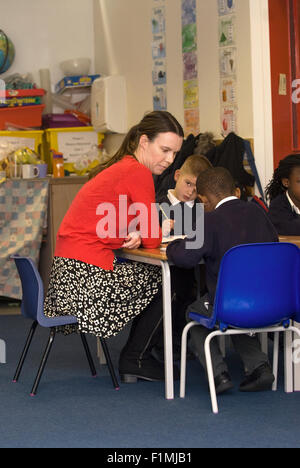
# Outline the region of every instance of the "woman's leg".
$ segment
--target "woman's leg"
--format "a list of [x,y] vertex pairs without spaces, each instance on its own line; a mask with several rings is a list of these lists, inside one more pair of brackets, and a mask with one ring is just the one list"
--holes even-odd
[[128,340],[120,355],[119,370],[122,381],[128,383],[133,383],[140,379],[157,381],[158,380],[164,380],[164,366],[151,356],[151,351],[157,342],[161,333],[163,318],[162,291],[160,290],[151,303],[146,308],[143,312],[134,319],[132,325]]

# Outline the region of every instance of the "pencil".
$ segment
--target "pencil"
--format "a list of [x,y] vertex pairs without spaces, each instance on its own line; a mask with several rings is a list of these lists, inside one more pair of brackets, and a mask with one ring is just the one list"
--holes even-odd
[[161,205],[159,205],[159,207],[166,219],[170,219],[169,218],[166,214]]

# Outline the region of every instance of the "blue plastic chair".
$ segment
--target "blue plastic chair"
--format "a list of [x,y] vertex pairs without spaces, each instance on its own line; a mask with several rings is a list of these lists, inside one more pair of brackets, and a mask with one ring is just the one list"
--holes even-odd
[[[37,326],[38,325],[50,329],[50,335],[40,365],[38,372],[31,391],[31,396],[35,396],[56,334],[56,327],[78,323],[76,317],[72,316],[61,316],[53,318],[46,317],[44,314],[44,289],[42,280],[33,260],[27,257],[22,257],[14,254],[10,258],[14,260],[18,271],[22,286],[22,295],[21,312],[24,317],[31,319],[33,323],[31,327],[18,365],[15,374],[13,381],[17,382],[19,378],[20,374]],[[113,384],[116,390],[120,388],[115,375],[110,356],[105,340],[100,338],[101,343],[109,369]],[[94,378],[97,374],[95,367],[86,338],[84,334],[80,333],[81,338],[88,361],[92,375]]]
[[273,360],[273,371],[275,378],[273,390],[277,389],[279,331],[294,331],[300,336],[300,330],[290,324],[292,320],[300,321],[300,290],[299,286],[300,274],[300,250],[296,245],[289,243],[265,243],[241,245],[230,249],[223,257],[220,268],[213,312],[210,318],[194,313],[188,314],[191,320],[183,330],[182,340],[180,397],[185,398],[187,333],[194,325],[201,325],[212,330],[205,342],[205,352],[212,408],[214,413],[218,413],[218,409],[211,356],[210,349],[210,342],[214,337],[238,334],[251,334],[271,332],[275,332]]

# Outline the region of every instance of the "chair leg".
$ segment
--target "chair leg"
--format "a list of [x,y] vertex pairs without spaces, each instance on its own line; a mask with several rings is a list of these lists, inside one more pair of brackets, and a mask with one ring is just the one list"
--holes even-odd
[[35,396],[36,395],[40,380],[42,376],[47,360],[53,344],[56,332],[56,331],[55,327],[54,327],[50,329],[50,333],[49,337],[40,365],[35,381],[30,394],[31,396]]
[[0,363],[2,364],[6,364],[6,344],[4,340],[0,339]]
[[15,374],[13,378],[13,382],[17,382],[19,378],[22,368],[28,352],[30,346],[36,329],[39,322],[35,321],[34,321],[31,326],[21,357],[16,370]]
[[276,391],[277,390],[278,378],[278,365],[279,345],[279,332],[275,332],[274,334],[273,351],[273,374],[275,378],[274,382],[272,386],[272,391]]
[[89,346],[88,345],[86,337],[83,333],[80,333],[80,335],[83,345],[88,361],[92,375],[93,377],[97,376],[97,372],[93,361]]
[[104,339],[100,337],[100,341],[102,346],[103,352],[104,352],[107,363],[112,380],[114,388],[117,390],[121,389],[120,388],[117,378],[115,374],[114,370],[110,356],[105,339]]
[[213,369],[212,362],[210,347],[210,343],[212,338],[215,336],[213,332],[206,338],[205,343],[205,352],[207,371],[208,378],[210,391],[211,400],[212,408],[214,414],[218,414],[218,408],[216,391],[215,386]]
[[182,333],[181,346],[181,354],[180,375],[180,398],[185,398],[186,380],[186,366],[187,344],[187,338],[189,330],[194,326],[197,325],[197,322],[189,322],[184,328]]

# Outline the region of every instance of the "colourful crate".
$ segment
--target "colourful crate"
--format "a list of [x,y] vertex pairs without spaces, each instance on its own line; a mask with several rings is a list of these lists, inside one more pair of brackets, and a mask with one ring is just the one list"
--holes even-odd
[[23,128],[32,128],[41,127],[42,123],[42,113],[45,106],[43,105],[34,105],[32,106],[14,107],[10,108],[10,107],[0,109],[0,130],[5,130],[7,127],[7,125],[15,126]]
[[44,132],[41,130],[37,130],[33,131],[0,131],[0,143],[4,141],[8,142],[16,146],[20,147],[24,147],[24,146],[28,147],[33,150],[40,155],[41,159],[44,159],[43,150],[43,136]]
[[[53,128],[44,130],[44,149],[45,161],[47,162],[50,169],[52,168],[52,159],[50,150],[52,149],[59,152],[62,152],[65,158],[64,149],[73,145],[74,152],[76,149],[76,142],[74,142],[75,137],[79,140],[85,133],[85,142],[88,147],[89,139],[91,148],[95,144],[100,145],[104,138],[104,134],[97,132],[95,132],[93,126],[83,127],[54,128]],[[62,140],[64,140],[64,144],[62,145]],[[83,144],[79,142],[78,144]]]

